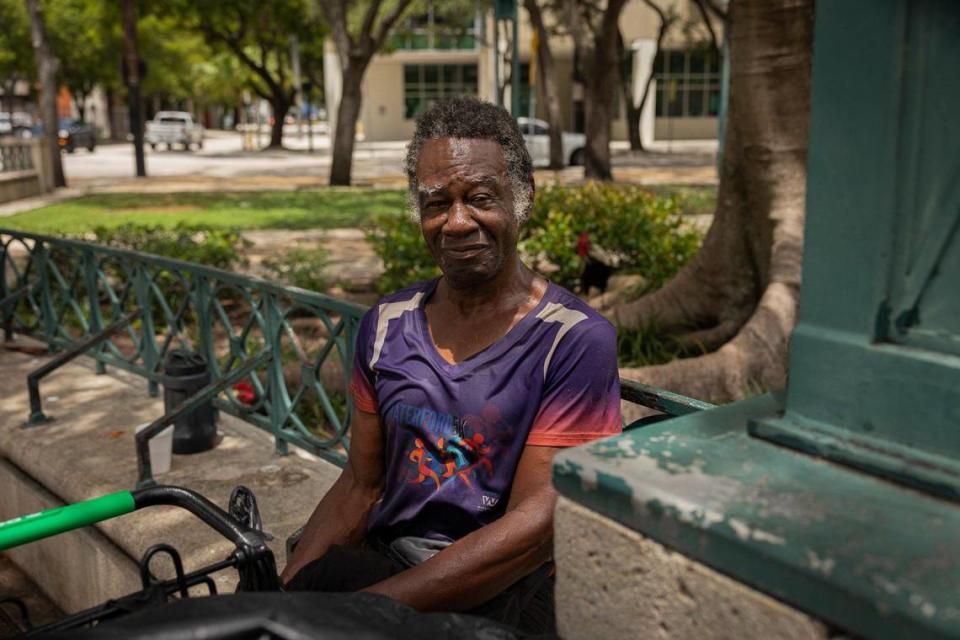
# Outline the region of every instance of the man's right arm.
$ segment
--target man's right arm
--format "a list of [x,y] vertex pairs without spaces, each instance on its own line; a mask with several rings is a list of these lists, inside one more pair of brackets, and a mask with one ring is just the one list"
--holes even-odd
[[351,443],[348,460],[341,474],[317,506],[305,527],[303,535],[281,576],[281,580],[285,585],[307,564],[320,557],[333,545],[358,545],[364,540],[367,529],[368,516],[382,494],[385,475],[384,444],[379,415],[355,409],[351,426]]

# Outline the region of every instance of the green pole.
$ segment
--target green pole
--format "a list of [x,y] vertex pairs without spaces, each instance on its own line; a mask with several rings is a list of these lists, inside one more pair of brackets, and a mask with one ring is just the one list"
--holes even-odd
[[0,551],[32,542],[128,513],[135,511],[135,502],[131,491],[122,491],[78,503],[47,510],[16,518],[0,523]]

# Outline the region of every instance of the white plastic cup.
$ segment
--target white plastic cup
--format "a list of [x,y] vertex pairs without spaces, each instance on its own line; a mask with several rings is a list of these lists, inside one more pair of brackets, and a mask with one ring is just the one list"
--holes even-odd
[[[169,471],[171,466],[174,426],[171,425],[152,438],[149,442],[151,469],[153,474],[162,474]],[[138,433],[150,425],[152,423],[144,423],[136,427],[135,433]]]

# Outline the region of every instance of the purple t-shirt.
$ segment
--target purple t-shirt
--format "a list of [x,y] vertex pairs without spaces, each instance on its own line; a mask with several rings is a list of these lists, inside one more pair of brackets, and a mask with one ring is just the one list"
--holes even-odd
[[438,352],[430,336],[423,307],[439,280],[419,283],[387,297],[365,315],[359,329],[351,392],[358,410],[379,414],[385,441],[386,480],[383,497],[369,516],[368,534],[386,542],[405,535],[453,542],[504,514],[518,462],[525,445],[566,447],[620,432],[621,424],[615,329],[605,319],[571,293],[551,282],[539,304],[498,341],[462,362],[450,365]]

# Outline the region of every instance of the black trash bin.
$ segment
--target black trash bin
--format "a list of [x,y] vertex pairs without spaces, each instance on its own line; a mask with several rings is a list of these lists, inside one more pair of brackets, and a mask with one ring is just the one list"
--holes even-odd
[[[162,380],[164,391],[164,409],[167,414],[211,382],[211,378],[205,358],[196,352],[182,349],[174,349],[168,353],[164,362],[164,373]],[[206,401],[191,412],[177,419],[174,424],[173,452],[179,454],[196,453],[209,450],[214,447],[216,439],[215,411],[211,401]]]

